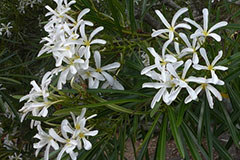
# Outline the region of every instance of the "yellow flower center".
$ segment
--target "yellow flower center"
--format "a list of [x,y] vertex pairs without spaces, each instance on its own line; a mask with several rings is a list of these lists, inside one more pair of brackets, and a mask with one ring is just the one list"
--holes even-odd
[[64,48],[67,50],[70,50],[70,46],[68,46]]
[[203,83],[202,86],[203,89],[205,89],[207,85],[206,83]]
[[80,130],[80,125],[78,124],[75,126],[76,130]]
[[174,32],[175,28],[174,30],[174,27],[170,26],[172,27],[169,27],[169,30],[173,32]]
[[91,76],[90,72],[86,72],[86,74],[89,78]]
[[84,44],[87,46],[90,46],[90,42],[88,41],[87,40]]
[[211,65],[209,65],[208,68],[208,70],[213,70],[213,66]]
[[205,29],[203,32],[204,36],[208,36],[208,33]]
[[79,136],[80,138],[84,138],[85,137],[83,133],[80,133]]
[[97,68],[96,71],[97,72],[102,72],[102,69],[101,68]]

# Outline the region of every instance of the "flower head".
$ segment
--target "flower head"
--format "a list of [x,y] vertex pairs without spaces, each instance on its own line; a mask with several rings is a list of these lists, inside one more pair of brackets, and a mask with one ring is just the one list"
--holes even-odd
[[191,35],[191,37],[192,39],[203,36],[203,37],[207,37],[209,36],[213,38],[217,41],[221,41],[221,37],[217,34],[215,33],[211,33],[215,30],[222,27],[226,26],[228,23],[226,21],[222,21],[216,24],[209,29],[208,25],[209,21],[208,15],[209,15],[208,9],[204,8],[202,11],[203,15],[203,27],[202,27],[194,21],[188,18],[184,18],[185,21],[195,26],[197,29],[195,33]]

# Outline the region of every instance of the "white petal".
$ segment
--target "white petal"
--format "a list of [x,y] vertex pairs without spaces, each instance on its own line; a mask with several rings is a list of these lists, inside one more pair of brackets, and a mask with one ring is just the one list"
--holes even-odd
[[87,37],[85,31],[85,24],[82,24],[80,27],[80,32],[81,36],[85,42],[86,40],[87,42]]
[[186,87],[186,88],[189,94],[193,100],[196,100],[197,99],[197,95],[193,89],[189,86]]
[[77,70],[74,65],[70,65],[70,70],[73,75],[75,75],[77,72]]
[[114,82],[114,78],[109,74],[108,73],[103,71],[102,73],[103,75],[107,80],[111,86],[112,86]]
[[50,140],[51,146],[56,150],[60,149],[59,148],[58,142],[57,144],[54,140]]
[[152,66],[148,66],[144,68],[141,72],[141,75],[145,74],[155,68],[156,68],[156,65],[150,65]]
[[207,35],[213,38],[217,41],[220,42],[221,41],[221,37],[217,34],[215,33],[211,33]]
[[91,43],[91,45],[94,44],[106,44],[106,41],[101,39],[93,39],[95,40],[91,41],[90,45]]
[[181,54],[180,53],[179,43],[175,42],[174,43],[174,47],[177,54]]
[[90,150],[92,148],[92,144],[85,138],[82,138],[84,145],[84,149],[86,150]]
[[160,30],[152,31],[154,32],[150,35],[153,37],[155,37],[161,35],[161,34],[169,32],[169,29],[158,29]]
[[213,105],[214,105],[212,96],[211,95],[210,91],[206,88],[205,90],[208,102],[211,109],[213,109]]
[[166,50],[166,49],[168,46],[172,41],[170,38],[169,40],[165,42],[162,48],[162,54],[164,57]]
[[228,67],[222,66],[216,66],[212,68],[215,70],[222,70],[223,71],[228,70]]
[[225,21],[221,21],[223,22],[220,22],[211,27],[208,31],[210,33],[215,30],[222,27],[226,26],[228,23]]
[[198,37],[203,36],[205,35],[201,32],[197,32],[193,34],[191,34],[190,38],[193,39],[197,38]]
[[86,15],[89,11],[90,13],[90,9],[88,8],[86,8],[80,12],[77,19],[79,22],[85,14]]
[[203,48],[200,48],[200,53],[201,55],[204,59],[208,67],[210,65],[206,52],[207,51]]
[[187,81],[185,82],[193,82],[201,84],[202,83],[206,83],[207,80],[205,78],[199,77],[195,77],[191,76],[185,80]]
[[208,28],[208,16],[209,12],[208,14],[208,9],[204,8],[202,11],[203,15],[203,26],[205,27],[203,27],[206,32]]
[[191,66],[192,64],[192,62],[189,58],[185,63],[182,75],[183,80],[184,79],[187,73],[187,72]]
[[154,59],[162,60],[162,59],[159,55],[155,50],[154,48],[150,47],[148,47],[149,52],[156,58]]
[[34,80],[29,83],[33,86],[34,90],[38,91],[36,92],[41,92],[42,91],[38,85],[37,86],[36,80],[35,82]]
[[179,79],[180,79],[176,72],[174,68],[171,64],[168,63],[167,66],[167,70],[175,77]]
[[65,143],[65,140],[58,135],[55,131],[54,129],[50,128],[49,131],[49,135],[56,140],[62,143]]
[[188,29],[190,30],[191,28],[191,26],[187,24],[183,23],[181,23],[177,25],[176,24],[175,29],[181,28]]
[[68,146],[66,144],[61,150],[58,155],[57,158],[57,160],[61,160],[62,157],[64,152],[65,152]]
[[154,82],[151,83],[151,82],[147,83],[144,83],[142,86],[142,88],[153,88],[158,89],[163,87],[167,87],[164,83],[160,83]]
[[113,85],[113,89],[124,90],[124,87],[118,82],[120,81],[115,80]]
[[182,8],[178,10],[173,17],[171,24],[173,26],[175,26],[176,20],[183,14],[188,11],[188,8]]
[[220,60],[223,54],[222,50],[220,51],[219,51],[218,55],[215,57],[211,64],[213,66]]
[[193,67],[194,69],[199,70],[208,70],[208,67],[202,65],[196,64],[194,64]]
[[160,101],[162,96],[166,89],[167,88],[161,88],[154,97],[151,103],[151,108],[154,108],[155,104]]
[[[185,101],[185,105],[186,104],[192,101],[193,100],[190,95],[185,99],[184,103]],[[198,86],[195,90],[195,93],[198,95],[202,89],[202,86]]]
[[193,56],[193,64],[198,64],[199,63],[199,59],[197,53],[194,53]]
[[101,68],[101,56],[99,52],[100,51],[96,51],[94,52],[94,56],[95,64],[97,69],[100,68]]
[[155,10],[156,13],[164,24],[167,28],[170,28],[170,25],[162,14],[159,10]]
[[190,49],[192,47],[186,35],[187,34],[181,33],[179,33],[179,35],[181,38]]
[[211,74],[213,82],[215,85],[217,83],[219,79],[218,78],[215,72],[216,71],[211,70]]
[[209,84],[208,83],[207,87],[219,101],[222,101],[222,97],[219,91],[211,85]]
[[197,28],[202,31],[203,30],[201,26],[194,21],[188,18],[184,18],[184,22],[185,21],[193,25]]
[[105,28],[101,26],[101,27],[96,28],[90,35],[89,37],[89,41],[93,40],[92,39],[96,34],[104,29]]
[[48,160],[49,159],[49,155],[50,145],[47,145],[47,146],[44,153],[44,160]]
[[173,56],[168,54],[166,55],[165,56],[165,62],[171,62],[172,63],[177,62],[177,59]]
[[170,98],[169,96],[170,101],[174,101],[176,99],[182,88],[180,87],[179,86],[176,90],[171,93],[170,94]]
[[98,130],[93,130],[95,131],[92,131],[85,133],[85,136],[96,136],[98,134]]
[[104,70],[110,70],[115,69],[120,67],[120,63],[116,62],[115,62],[111,64],[109,64],[107,65],[102,67],[101,69]]

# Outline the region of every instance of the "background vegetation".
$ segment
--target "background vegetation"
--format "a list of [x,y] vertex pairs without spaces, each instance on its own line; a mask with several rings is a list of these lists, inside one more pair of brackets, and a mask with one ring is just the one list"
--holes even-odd
[[[86,107],[90,113],[97,113],[98,117],[90,122],[100,133],[91,140],[93,147],[91,151],[79,151],[79,159],[83,160],[100,159],[125,159],[125,142],[131,140],[135,159],[165,159],[166,143],[174,138],[180,155],[188,159],[222,159],[226,160],[237,158],[232,156],[229,151],[232,146],[239,148],[240,132],[240,44],[239,26],[240,8],[237,1],[230,2],[226,0],[217,1],[213,3],[209,0],[189,0],[185,1],[157,0],[101,0],[97,1],[91,0],[78,0],[70,13],[76,17],[83,8],[90,8],[91,12],[84,18],[91,21],[98,26],[104,26],[104,31],[101,32],[101,38],[106,40],[107,44],[102,49],[102,57],[107,60],[102,63],[109,63],[113,61],[119,61],[122,66],[117,77],[126,90],[122,91],[106,89],[86,90],[77,84],[75,89],[66,89],[58,92],[65,97],[64,103],[55,105],[50,117],[44,118],[37,118],[47,127],[60,125],[61,120],[69,116],[69,111],[79,115],[82,107]],[[219,77],[225,81],[225,85],[219,89],[224,98],[223,102],[215,101],[214,109],[210,109],[203,94],[198,102],[192,102],[186,105],[184,99],[188,93],[183,93],[170,107],[160,103],[153,109],[150,108],[150,103],[157,90],[149,89],[142,89],[142,83],[150,81],[146,76],[141,76],[140,72],[144,67],[142,53],[150,54],[146,48],[151,46],[160,51],[163,43],[161,39],[151,38],[152,29],[160,29],[163,25],[153,10],[160,9],[167,19],[171,18],[178,9],[184,7],[188,7],[190,17],[198,22],[202,21],[201,12],[203,8],[208,8],[210,13],[210,23],[214,24],[222,20],[228,21],[229,25],[219,33],[222,37],[221,44],[214,42],[208,46],[211,54],[216,55],[217,51],[223,50],[225,57],[220,63],[230,68]],[[19,0],[0,0],[0,23],[12,22],[12,37],[0,36],[0,83],[4,89],[0,89],[0,127],[4,129],[3,133],[0,132],[1,139],[0,148],[0,159],[6,159],[15,153],[22,154],[23,159],[40,159],[34,157],[32,145],[35,141],[32,137],[37,133],[36,129],[32,130],[29,127],[30,120],[37,117],[30,117],[24,122],[20,123],[18,110],[24,105],[18,101],[20,97],[28,93],[31,88],[30,81],[35,80],[39,82],[44,73],[54,67],[54,59],[49,55],[36,57],[41,47],[40,41],[45,35],[43,27],[47,20],[44,15],[47,10],[43,7],[47,4],[54,7],[54,3],[46,0],[33,6],[25,6],[25,13],[19,13]],[[148,144],[152,137],[157,137],[157,146],[155,150],[155,155],[148,155]],[[85,105],[79,106],[79,100],[82,95],[86,97]],[[8,146],[7,138],[15,144]],[[58,152],[52,152],[50,156],[55,157]],[[140,146],[135,146],[136,141],[141,141]],[[102,93],[101,99],[97,93]],[[154,60],[150,56],[150,61]]]

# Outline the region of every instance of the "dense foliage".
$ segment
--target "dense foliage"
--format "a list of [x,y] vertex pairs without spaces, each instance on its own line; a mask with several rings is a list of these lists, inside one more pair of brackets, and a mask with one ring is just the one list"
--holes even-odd
[[[239,23],[240,9],[239,2],[235,0],[208,1],[202,0],[175,1],[169,0],[160,1],[152,0],[87,0],[65,1],[57,0],[53,1],[45,0],[0,0],[0,134],[1,138],[0,147],[0,159],[90,159],[127,159],[126,143],[130,141],[132,146],[135,159],[152,159],[161,160],[166,158],[166,146],[169,141],[174,140],[181,157],[187,159],[231,159],[238,158],[231,154],[229,149],[233,147],[240,148],[240,48]],[[148,153],[149,143],[153,137],[157,139],[154,155]],[[171,23],[174,15],[178,15],[176,25]],[[220,22],[219,27],[214,31],[209,28]],[[208,65],[208,60],[217,62]],[[175,27],[181,23],[185,23],[179,27]],[[170,28],[164,19],[170,23]],[[196,25],[194,21],[201,26]]]

